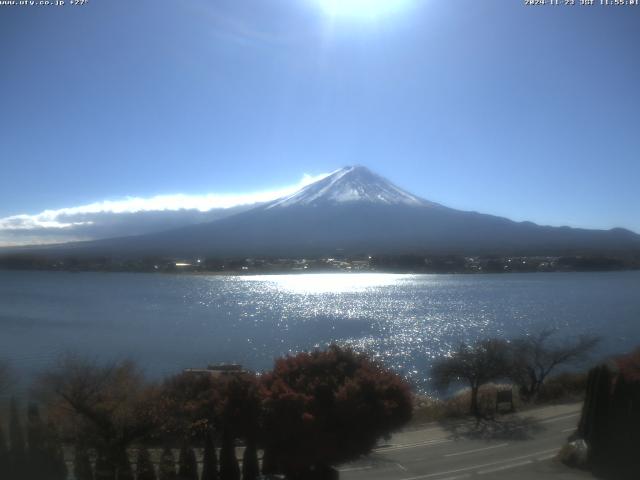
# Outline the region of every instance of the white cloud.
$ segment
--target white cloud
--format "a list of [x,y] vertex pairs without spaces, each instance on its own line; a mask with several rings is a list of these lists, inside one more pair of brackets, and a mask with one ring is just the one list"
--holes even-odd
[[[0,218],[0,246],[70,241],[80,239],[94,239],[109,236],[145,233],[145,227],[150,231],[161,229],[163,219],[171,220],[164,228],[171,228],[181,223],[175,218],[181,215],[172,212],[190,212],[182,216],[182,223],[194,223],[207,220],[206,212],[271,201],[294,193],[301,188],[325,177],[327,173],[313,176],[306,173],[297,184],[277,189],[243,194],[215,194],[193,195],[181,194],[159,195],[147,198],[137,197],[128,197],[117,200],[108,200],[77,206],[52,210],[45,210],[36,214],[21,214]],[[134,232],[128,231],[132,225],[132,219],[140,220],[139,224],[147,226]]]

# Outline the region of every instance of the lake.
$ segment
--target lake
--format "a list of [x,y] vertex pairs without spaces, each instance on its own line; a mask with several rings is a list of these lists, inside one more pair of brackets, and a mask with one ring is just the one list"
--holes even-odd
[[604,336],[598,355],[623,352],[640,344],[640,272],[500,274],[496,275],[404,275],[359,273],[240,276],[0,271],[0,356],[9,359],[17,371],[26,378],[52,364],[62,353],[74,351],[100,359],[127,357],[137,360],[150,375],[157,376],[189,367],[200,367],[219,362],[236,362],[255,370],[269,369],[277,356],[328,344],[333,341],[344,342],[370,352],[423,387],[432,360],[449,351],[461,342],[495,336],[509,338],[551,326],[560,329],[559,339],[585,333]]

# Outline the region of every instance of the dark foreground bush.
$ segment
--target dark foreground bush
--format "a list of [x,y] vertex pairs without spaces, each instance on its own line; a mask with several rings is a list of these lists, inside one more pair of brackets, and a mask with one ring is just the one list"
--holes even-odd
[[349,349],[332,346],[327,350],[301,354],[277,360],[274,370],[263,377],[264,403],[264,446],[279,471],[286,474],[289,479],[329,478],[334,474],[330,466],[355,459],[371,451],[381,437],[385,437],[408,422],[412,413],[412,397],[408,384],[397,375]]
[[640,441],[640,349],[633,354],[620,358],[590,370],[588,378],[586,396],[577,434],[581,438],[585,440],[588,447],[588,464],[599,477],[620,480],[636,480],[640,471],[640,457],[637,452]]

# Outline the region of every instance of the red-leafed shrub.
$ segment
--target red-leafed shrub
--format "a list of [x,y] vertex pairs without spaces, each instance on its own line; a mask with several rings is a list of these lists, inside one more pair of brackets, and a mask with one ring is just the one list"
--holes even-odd
[[624,376],[627,381],[631,382],[640,381],[640,347],[630,354],[616,359],[616,363],[619,370],[620,374]]
[[311,478],[333,465],[354,459],[371,451],[379,439],[388,435],[411,419],[412,399],[409,386],[401,377],[373,362],[364,355],[356,353],[349,349],[332,346],[325,351],[316,351],[287,357],[277,360],[273,371],[263,376],[262,383],[264,402],[264,445],[280,470],[291,478]]

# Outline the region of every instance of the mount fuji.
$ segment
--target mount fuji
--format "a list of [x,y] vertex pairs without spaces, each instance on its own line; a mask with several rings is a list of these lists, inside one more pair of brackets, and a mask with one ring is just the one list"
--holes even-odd
[[541,226],[528,222],[515,222],[505,218],[474,212],[456,210],[415,196],[362,166],[343,168],[291,195],[215,221],[152,234],[63,245],[48,249],[47,253],[61,252],[82,255],[104,255],[123,257],[159,255],[175,257],[216,256],[220,257],[251,256],[304,257],[343,254],[401,254],[405,253],[475,255],[560,255],[585,253],[640,252],[640,235],[624,229],[598,230]]
[[353,202],[388,205],[427,206],[435,204],[419,198],[401,189],[385,179],[373,173],[365,167],[357,166],[343,168],[287,197],[275,201],[268,205],[268,209],[281,207],[302,206],[324,206],[344,204]]

